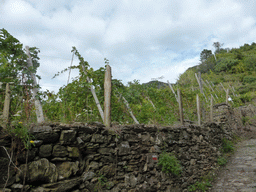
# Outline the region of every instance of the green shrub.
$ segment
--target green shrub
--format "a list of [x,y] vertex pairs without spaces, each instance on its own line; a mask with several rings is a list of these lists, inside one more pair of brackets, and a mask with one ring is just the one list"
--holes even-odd
[[25,148],[28,149],[30,148],[31,144],[33,144],[33,143],[32,139],[34,138],[29,132],[29,128],[26,126],[21,122],[15,122],[11,128],[9,129],[9,133],[15,138],[20,140],[24,145]]
[[243,82],[246,83],[251,83],[256,81],[256,77],[254,76],[246,76],[243,78]]
[[169,153],[168,153],[165,152],[160,155],[158,165],[162,166],[162,171],[166,173],[172,173],[173,175],[178,176],[181,172],[182,168],[177,158],[173,155]]
[[249,123],[250,117],[246,116],[244,117],[242,117],[242,122],[244,126],[248,121]]
[[224,153],[233,152],[234,150],[234,143],[233,145],[232,141],[230,141],[224,138],[222,141],[222,149]]
[[212,186],[210,182],[208,181],[203,181],[201,182],[197,182],[193,185],[192,185],[187,189],[190,191],[197,191],[199,190],[204,192],[208,190],[209,189],[207,188]]
[[227,165],[227,159],[224,157],[220,157],[217,159],[217,163],[221,166],[225,165],[226,163]]

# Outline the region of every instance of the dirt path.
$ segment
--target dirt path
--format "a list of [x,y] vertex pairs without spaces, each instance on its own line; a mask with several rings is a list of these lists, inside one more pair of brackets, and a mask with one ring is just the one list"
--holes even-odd
[[237,144],[237,149],[233,156],[229,161],[225,168],[224,169],[220,171],[219,175],[210,192],[256,192],[256,139],[250,139],[241,142]]

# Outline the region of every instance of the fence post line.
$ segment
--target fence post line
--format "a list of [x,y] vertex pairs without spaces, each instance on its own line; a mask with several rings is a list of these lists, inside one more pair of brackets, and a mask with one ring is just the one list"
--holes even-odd
[[210,111],[210,121],[213,122],[213,97],[211,94],[211,98]]
[[197,105],[197,111],[198,121],[198,125],[201,126],[201,117],[200,104],[200,99],[198,93],[196,97]]
[[111,80],[111,68],[108,64],[106,67],[105,75],[104,88],[104,123],[106,127],[110,127],[111,125],[111,87],[112,89]]
[[228,104],[229,94],[229,89],[227,89],[226,92],[226,104]]
[[[43,123],[44,121],[43,110],[40,102],[37,98],[38,91],[36,79],[35,74],[33,72],[29,72],[31,73],[31,76],[33,80],[33,88],[32,90],[33,94],[33,98],[35,102],[35,107],[37,119],[38,124],[39,123]],[[26,46],[25,49],[26,49],[26,53],[28,57],[27,60],[28,66],[33,68],[33,65],[29,50],[29,46]]]
[[6,128],[6,126],[9,120],[9,116],[10,104],[10,95],[11,97],[10,86],[8,82],[6,85],[6,90],[5,99],[3,113],[3,128]]
[[184,125],[184,120],[183,111],[182,98],[180,90],[179,89],[177,90],[179,105],[180,119],[181,124]]

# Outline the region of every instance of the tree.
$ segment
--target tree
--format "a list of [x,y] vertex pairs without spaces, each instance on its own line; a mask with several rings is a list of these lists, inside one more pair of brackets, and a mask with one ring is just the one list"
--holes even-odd
[[221,47],[225,44],[218,42],[214,42],[213,45],[215,49],[215,54],[219,53],[221,51]]
[[204,49],[201,53],[200,56],[200,65],[198,67],[198,71],[204,73],[208,72],[208,71],[213,69],[215,65],[215,61],[211,50]]
[[200,62],[203,63],[209,58],[213,55],[211,50],[204,49],[200,54]]

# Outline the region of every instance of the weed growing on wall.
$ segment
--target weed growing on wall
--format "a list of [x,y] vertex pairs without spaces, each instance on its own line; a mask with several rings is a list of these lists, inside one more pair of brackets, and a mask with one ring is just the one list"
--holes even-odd
[[209,189],[207,188],[212,186],[209,181],[203,181],[201,182],[196,182],[195,184],[190,186],[188,190],[191,191],[196,191],[200,190],[200,191],[204,192],[208,190]]
[[31,134],[29,133],[29,129],[21,122],[17,122],[19,123],[15,123],[9,130],[10,134],[15,138],[21,141],[25,148],[28,149],[30,148],[32,142],[31,142],[33,138]]
[[220,157],[217,159],[217,163],[221,166],[225,166],[223,165],[227,164],[227,159],[224,157]]
[[162,171],[166,173],[170,173],[176,176],[180,175],[180,174],[182,170],[182,168],[177,158],[173,155],[169,153],[163,152],[165,153],[160,154],[158,165],[162,166]]
[[233,142],[228,140],[224,138],[222,141],[223,142],[222,145],[222,151],[225,153],[233,152],[234,150],[234,146]]

